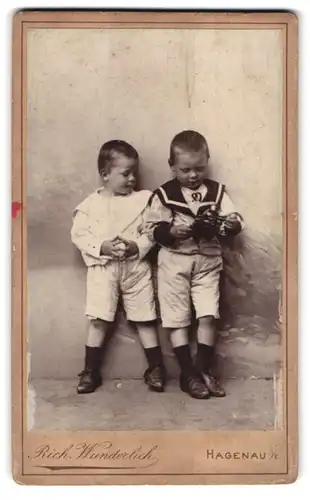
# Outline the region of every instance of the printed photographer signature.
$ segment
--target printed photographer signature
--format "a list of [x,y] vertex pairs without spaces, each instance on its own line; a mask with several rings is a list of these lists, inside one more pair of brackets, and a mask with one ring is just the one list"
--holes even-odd
[[[150,467],[158,463],[159,458],[155,453],[158,447],[157,445],[147,448],[140,446],[132,450],[125,451],[120,448],[114,448],[112,441],[105,441],[103,442],[97,442],[90,444],[86,442],[82,442],[77,444],[70,444],[64,448],[59,448],[53,447],[48,444],[44,444],[39,446],[34,450],[33,454],[28,456],[29,459],[34,460],[41,459],[46,464],[36,466],[53,470],[80,468],[97,469],[137,469]],[[48,464],[48,461],[58,461],[56,460],[69,462],[72,460],[83,460],[83,464],[65,465]],[[94,461],[99,461],[103,465],[93,464],[85,465],[85,460]],[[113,462],[108,465],[105,465],[106,462]]]

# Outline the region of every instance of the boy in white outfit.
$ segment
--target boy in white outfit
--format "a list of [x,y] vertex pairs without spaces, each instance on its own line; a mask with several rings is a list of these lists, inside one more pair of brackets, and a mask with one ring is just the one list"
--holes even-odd
[[77,393],[91,393],[102,384],[102,378],[100,373],[103,342],[109,326],[114,321],[120,295],[128,320],[135,323],[148,363],[148,367],[144,374],[144,379],[150,389],[160,392],[164,390],[165,376],[161,350],[159,345],[156,324],[156,314],[151,269],[149,262],[144,258],[153,245],[153,241],[143,231],[145,211],[151,194],[148,190],[134,191],[139,162],[138,152],[125,141],[115,140],[106,143],[101,147],[98,158],[98,169],[104,185],[89,196],[75,209],[71,237],[73,242],[80,250],[87,268],[87,287],[86,314],[90,319],[88,338],[85,348],[85,368],[79,375],[80,379],[77,388]]
[[[150,211],[148,217],[148,230],[152,232],[154,240],[161,246],[158,257],[158,290],[162,325],[169,330],[174,351],[181,370],[180,388],[196,399],[206,399],[212,396],[220,397],[225,396],[225,391],[212,374],[212,365],[216,335],[215,321],[219,316],[219,279],[223,267],[221,247],[221,239],[235,236],[243,229],[242,217],[238,214],[223,185],[208,178],[209,149],[205,138],[196,131],[187,130],[177,134],[171,142],[169,164],[174,175],[174,179],[167,182],[155,191],[150,202]],[[197,344],[197,363],[193,363],[189,347],[188,330],[191,323],[191,307],[193,303],[198,323]]]

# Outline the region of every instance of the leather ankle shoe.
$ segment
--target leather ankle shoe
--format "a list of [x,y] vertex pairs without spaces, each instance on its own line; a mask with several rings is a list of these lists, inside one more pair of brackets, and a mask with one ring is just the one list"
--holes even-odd
[[181,390],[189,394],[192,398],[199,399],[207,399],[210,397],[210,393],[203,380],[199,374],[188,375],[180,374],[180,386]]
[[164,390],[165,380],[165,376],[163,368],[159,366],[158,366],[154,368],[153,369],[149,368],[145,371],[144,375],[144,379],[145,383],[149,386],[150,390],[157,392],[163,392]]
[[83,370],[79,375],[80,379],[77,388],[77,393],[80,394],[85,394],[94,392],[98,387],[102,385],[102,379],[100,373],[96,371],[92,370]]
[[211,375],[207,373],[202,372],[202,376],[205,384],[209,391],[212,396],[217,397],[225,397],[226,395],[224,388],[220,385],[216,378]]

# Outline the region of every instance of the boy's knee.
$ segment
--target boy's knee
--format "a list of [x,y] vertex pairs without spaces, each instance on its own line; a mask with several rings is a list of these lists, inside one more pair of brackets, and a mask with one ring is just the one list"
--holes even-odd
[[202,325],[202,324],[207,325],[213,325],[215,321],[215,317],[212,315],[205,315],[207,316],[200,317],[198,320],[199,324]]
[[104,327],[107,323],[106,321],[99,318],[94,318],[90,320],[90,325],[95,328],[98,329],[100,329]]

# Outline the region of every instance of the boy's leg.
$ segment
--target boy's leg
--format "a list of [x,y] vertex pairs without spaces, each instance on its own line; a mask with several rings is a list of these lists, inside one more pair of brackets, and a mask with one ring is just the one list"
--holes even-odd
[[158,334],[155,321],[151,321],[147,322],[136,322],[136,326],[140,340],[144,350],[148,365],[148,367],[144,374],[144,380],[153,391],[161,392],[164,390],[165,380],[165,371],[161,348],[159,343]]
[[170,337],[171,343],[181,371],[185,376],[190,376],[195,374],[195,367],[191,355],[188,337],[188,327],[183,328],[170,329]]
[[149,321],[145,322],[136,322],[136,326],[141,343],[144,349],[149,350],[147,349],[152,349],[158,347],[159,345],[158,335],[155,321]]
[[77,388],[77,393],[89,393],[94,391],[101,385],[102,381],[100,370],[103,353],[103,344],[105,336],[109,326],[114,319],[118,301],[118,291],[117,274],[118,266],[117,262],[110,262],[104,266],[98,265],[89,267],[87,274],[87,290],[86,315],[91,318],[89,326],[88,337],[85,348],[85,359],[84,370],[79,374],[80,378]]
[[198,325],[197,338],[198,342],[197,347],[197,367],[202,374],[206,385],[213,396],[217,397],[221,397],[225,396],[225,392],[219,383],[211,373],[214,360],[215,351],[216,331],[215,318],[212,316],[206,316],[198,319]]
[[214,316],[210,315],[211,316],[205,316],[198,319],[197,340],[197,364],[200,370],[204,372],[209,373],[213,363],[214,356],[215,334],[216,334],[215,327],[215,321]]
[[108,322],[98,319],[91,319],[90,322],[87,342],[85,348],[84,370],[79,374],[80,378],[77,388],[77,392],[80,394],[90,393],[95,391],[102,383],[101,368],[103,353],[102,347],[109,324]]
[[207,258],[203,256],[198,256],[196,262],[196,271],[193,277],[192,297],[198,320],[197,343],[197,367],[202,374],[206,385],[213,396],[221,397],[225,396],[225,392],[216,379],[211,374],[211,370],[214,358],[216,335],[216,327],[215,318],[218,317],[219,297],[219,279],[222,268],[222,261],[221,257]]
[[180,387],[183,391],[188,393],[192,397],[196,399],[208,399],[210,395],[209,391],[206,387],[192,360],[188,338],[188,327],[180,328],[170,329],[170,337],[174,353],[178,362],[181,371],[180,378]]
[[156,325],[156,321],[157,317],[156,313],[154,292],[150,265],[145,261],[132,261],[123,264],[122,271],[121,289],[124,307],[126,314],[128,320],[133,322],[136,326],[141,343],[148,363],[148,367],[144,374],[144,379],[150,389],[159,392],[164,391],[165,379],[165,373],[161,349],[159,343]]
[[193,258],[189,256],[176,254],[162,248],[159,253],[158,262],[158,293],[163,327],[167,329],[170,333],[170,337],[174,352],[180,368],[180,387],[192,397],[199,399],[208,399],[209,393],[200,375],[194,365],[190,350],[188,335],[188,328],[191,322],[191,305],[190,292]]
[[104,341],[109,325],[109,323],[103,320],[96,318],[98,319],[91,319],[90,321],[88,333],[88,337],[86,345],[92,348],[96,348],[101,347]]

